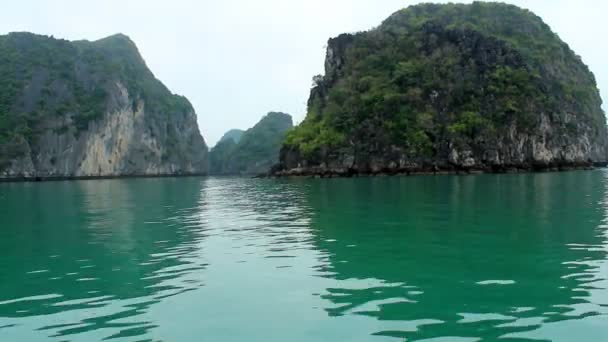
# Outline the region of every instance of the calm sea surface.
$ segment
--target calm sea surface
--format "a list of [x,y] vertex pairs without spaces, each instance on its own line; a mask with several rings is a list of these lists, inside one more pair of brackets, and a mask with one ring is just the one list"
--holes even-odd
[[548,174],[416,177],[315,180],[267,180],[228,178],[149,179],[0,184],[0,342],[63,341],[375,341],[608,341],[608,170]]

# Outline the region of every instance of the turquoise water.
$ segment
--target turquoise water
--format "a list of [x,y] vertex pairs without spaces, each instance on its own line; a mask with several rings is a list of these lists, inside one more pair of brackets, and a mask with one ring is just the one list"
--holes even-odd
[[0,341],[98,341],[104,339],[129,341],[608,341],[608,170],[522,175],[444,176],[315,180],[267,180],[228,178],[145,179],[0,184]]

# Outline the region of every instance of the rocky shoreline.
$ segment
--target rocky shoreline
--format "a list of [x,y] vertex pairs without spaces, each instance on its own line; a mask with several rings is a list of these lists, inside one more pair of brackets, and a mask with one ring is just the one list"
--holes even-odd
[[13,183],[36,182],[70,181],[83,180],[95,180],[118,179],[152,178],[178,178],[201,177],[205,177],[209,175],[205,173],[185,173],[179,174],[144,174],[122,175],[91,176],[48,176],[26,177],[0,177],[0,183]]
[[285,171],[275,171],[267,175],[263,175],[258,177],[273,178],[344,178],[378,176],[405,176],[428,175],[464,175],[487,174],[506,174],[529,173],[554,172],[562,172],[580,170],[592,170],[600,168],[608,167],[608,162],[603,162],[599,163],[587,163],[552,165],[532,165],[506,166],[482,168],[453,168],[427,167],[403,169],[388,169],[368,170],[362,171],[350,169],[351,170],[331,170],[316,168],[298,168]]

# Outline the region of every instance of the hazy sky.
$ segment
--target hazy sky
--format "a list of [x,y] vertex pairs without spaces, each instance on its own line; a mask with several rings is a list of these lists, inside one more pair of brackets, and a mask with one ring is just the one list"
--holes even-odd
[[[366,30],[378,25],[393,12],[420,1],[387,0],[166,0],[19,0],[4,3],[0,11],[0,34],[16,31],[28,31],[72,40],[77,39],[95,40],[119,32],[126,34],[134,40],[151,70],[175,93],[184,95],[191,101],[197,112],[200,129],[209,145],[213,146],[225,131],[232,128],[249,128],[268,111],[282,111],[292,114],[297,122],[303,119],[313,75],[322,73],[327,39],[341,33]],[[513,0],[508,2],[530,9],[543,18],[584,60],[595,74],[604,99],[608,99],[608,25],[604,24],[608,10],[608,0]]]

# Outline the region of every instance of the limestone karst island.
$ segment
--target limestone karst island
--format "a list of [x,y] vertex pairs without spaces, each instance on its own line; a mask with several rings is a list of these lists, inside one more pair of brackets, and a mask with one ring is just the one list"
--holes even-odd
[[590,0],[423,3],[415,0],[249,1],[130,0],[48,1],[23,0],[2,5],[0,20],[0,341],[61,341],[260,341],[423,341],[432,342],[525,341],[608,341],[608,128],[605,114],[608,83],[606,43],[608,2]]
[[344,34],[329,40],[324,76],[319,76],[308,100],[308,113],[303,123],[290,133],[284,145],[279,170],[288,174],[339,174],[473,169],[482,171],[527,170],[605,164],[608,156],[608,137],[602,103],[593,74],[575,53],[535,14],[512,6],[485,4],[470,5],[421,5],[397,12],[384,21],[378,28],[357,34]]
[[82,41],[71,42],[27,33],[11,33],[0,38],[0,95],[0,174],[4,177],[58,177],[156,175],[205,174],[208,168],[207,147],[198,129],[194,110],[186,98],[172,94],[148,69],[136,46],[127,36],[120,34],[94,42]]
[[149,70],[132,40],[121,34],[96,41],[67,41],[26,33],[12,33],[1,37],[1,80],[0,175],[4,178],[184,175],[269,173],[277,175],[340,175],[477,170],[490,172],[604,165],[608,159],[608,134],[602,103],[593,73],[569,47],[534,13],[510,5],[477,3],[473,5],[417,5],[394,13],[375,29],[354,34],[343,34],[328,41],[324,75],[315,77],[304,121],[284,136],[292,121],[272,116],[259,123],[277,119],[276,129],[270,129],[270,140],[254,138],[256,128],[244,136],[246,140],[234,152],[226,143],[237,141],[223,139],[209,162],[207,147],[197,128],[195,111],[187,99],[171,93]]

